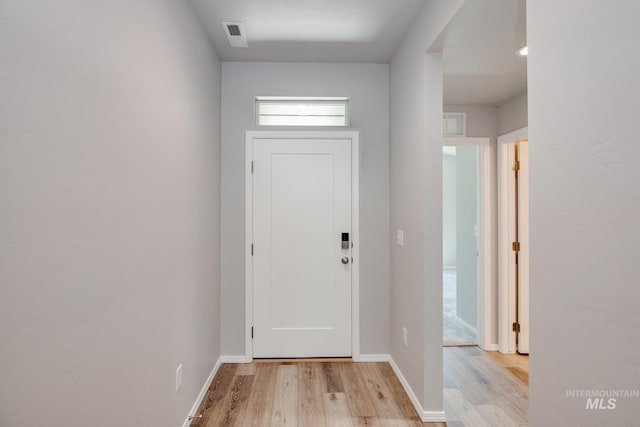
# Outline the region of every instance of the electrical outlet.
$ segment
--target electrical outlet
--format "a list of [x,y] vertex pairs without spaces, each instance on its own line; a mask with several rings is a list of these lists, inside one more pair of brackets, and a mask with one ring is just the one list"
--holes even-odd
[[183,379],[182,364],[180,364],[176,370],[175,383],[175,389],[176,393],[178,393],[182,386]]
[[408,347],[408,332],[406,328],[407,327],[403,327],[402,329],[403,337],[403,343],[405,347]]
[[401,247],[405,246],[404,245],[403,232],[403,230],[398,229],[397,232],[397,245]]

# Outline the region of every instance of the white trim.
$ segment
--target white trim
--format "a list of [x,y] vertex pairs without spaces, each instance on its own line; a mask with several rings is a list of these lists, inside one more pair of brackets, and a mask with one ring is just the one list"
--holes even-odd
[[482,348],[487,348],[494,344],[489,341],[491,326],[491,313],[495,313],[496,309],[495,304],[491,297],[491,267],[493,260],[493,254],[490,247],[490,236],[494,233],[491,212],[492,189],[491,184],[491,139],[487,137],[444,137],[443,146],[479,146],[478,167],[479,223],[478,244],[479,253],[478,266],[477,325],[477,344]]
[[183,423],[182,427],[189,427],[191,424],[190,416],[195,416],[197,411],[206,395],[209,388],[214,378],[220,367],[223,362],[221,356],[214,365],[209,375],[195,401],[184,422]]
[[363,354],[361,355],[360,356],[360,360],[357,362],[390,362],[391,358],[392,357],[388,354]]
[[498,187],[498,303],[498,345],[500,353],[515,353],[515,336],[512,332],[511,325],[515,320],[515,300],[512,288],[516,287],[511,278],[512,273],[511,269],[512,262],[505,262],[505,258],[511,260],[513,254],[510,249],[511,231],[513,224],[509,210],[509,199],[508,192],[510,175],[509,158],[509,144],[519,140],[528,138],[528,127],[524,127],[515,131],[499,136],[497,141],[498,167],[497,171]]
[[483,350],[488,352],[492,352],[499,351],[499,345],[497,344],[490,344],[490,345],[486,347],[479,345],[479,347]]
[[244,362],[250,362],[253,358],[253,342],[251,336],[251,327],[253,323],[253,271],[251,259],[251,246],[253,239],[253,211],[252,198],[253,190],[251,172],[251,165],[253,158],[253,139],[351,139],[352,179],[352,204],[351,208],[352,224],[352,256],[353,260],[351,271],[352,300],[351,319],[352,359],[357,362],[361,360],[360,349],[360,318],[359,314],[360,302],[359,285],[360,287],[359,263],[360,259],[359,254],[360,241],[359,224],[359,166],[360,160],[359,131],[246,131],[245,176],[245,357]]
[[238,364],[251,363],[252,359],[248,358],[244,355],[223,355],[225,356],[221,356],[221,363]]
[[411,387],[398,366],[391,356],[389,362],[394,372],[404,388],[420,418],[422,422],[446,422],[446,415],[444,411],[425,411],[422,406],[419,400],[416,396]]

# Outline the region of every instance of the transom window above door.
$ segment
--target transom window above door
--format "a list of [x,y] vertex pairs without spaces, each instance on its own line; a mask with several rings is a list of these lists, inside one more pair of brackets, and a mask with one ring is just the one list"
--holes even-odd
[[260,126],[303,126],[307,127],[324,126],[345,127],[349,125],[349,98],[345,97],[290,97],[268,96],[258,96],[256,100],[256,124]]

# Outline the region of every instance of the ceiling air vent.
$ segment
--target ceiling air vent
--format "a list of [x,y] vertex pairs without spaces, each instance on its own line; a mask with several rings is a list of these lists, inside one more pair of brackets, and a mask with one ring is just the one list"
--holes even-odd
[[231,47],[248,47],[248,43],[246,37],[243,25],[241,22],[222,22],[223,27],[226,35],[229,41]]

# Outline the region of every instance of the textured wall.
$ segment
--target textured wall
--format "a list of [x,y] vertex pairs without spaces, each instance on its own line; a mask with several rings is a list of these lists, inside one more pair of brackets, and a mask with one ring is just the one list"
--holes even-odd
[[[220,87],[220,64],[185,3],[163,0],[126,2],[6,0],[0,3],[0,260],[0,425],[4,427],[43,426],[161,426],[181,426],[219,355]],[[175,393],[175,369],[182,363],[184,380],[181,392]]]
[[640,147],[638,81],[640,33],[637,18],[640,14],[640,4],[636,2],[604,2],[592,0],[536,0],[528,3],[529,80],[530,246],[531,344],[530,418],[532,426],[629,426],[638,424],[639,398],[618,398],[615,409],[586,409],[587,399],[583,397],[567,397],[567,390],[638,390],[640,382],[640,321],[639,302],[640,252],[637,245],[640,232]]
[[498,135],[502,135],[527,126],[528,122],[528,100],[527,93],[526,91],[513,97],[498,107]]
[[[390,63],[391,133],[391,307],[391,354],[425,410],[436,416],[442,411],[442,119],[443,109],[442,86],[442,58],[438,56],[425,53],[461,5],[463,1],[429,0],[419,13]],[[396,232],[399,228],[404,231],[404,247],[396,246]],[[402,344],[402,327],[408,329],[408,347]]]

